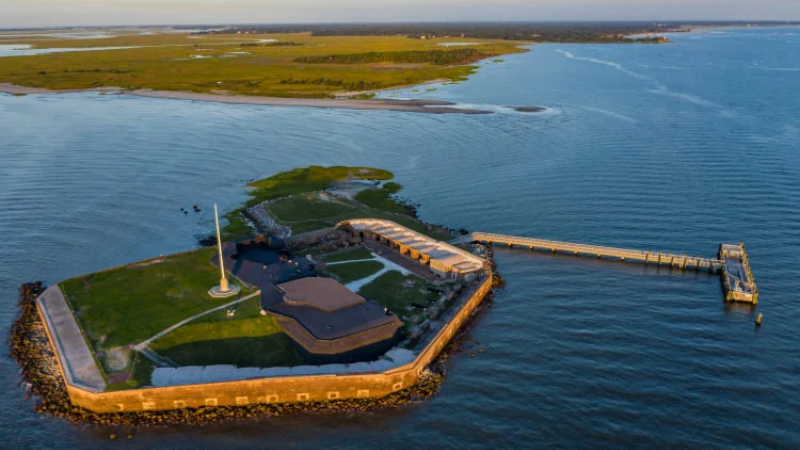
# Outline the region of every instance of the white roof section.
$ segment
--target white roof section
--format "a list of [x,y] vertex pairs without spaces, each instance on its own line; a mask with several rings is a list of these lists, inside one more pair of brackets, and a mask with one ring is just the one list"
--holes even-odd
[[348,224],[355,230],[368,230],[412,249],[429,257],[433,263],[434,261],[448,270],[461,273],[468,273],[481,270],[484,266],[484,260],[478,256],[449,244],[432,238],[391,221],[382,219],[350,219],[339,225]]

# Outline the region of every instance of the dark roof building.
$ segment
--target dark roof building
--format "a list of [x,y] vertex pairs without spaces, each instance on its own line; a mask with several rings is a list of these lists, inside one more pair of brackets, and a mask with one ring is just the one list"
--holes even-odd
[[[222,246],[224,265],[227,271],[242,281],[261,290],[260,306],[264,310],[270,305],[281,301],[282,293],[277,291],[276,285],[295,279],[312,276],[316,274],[315,268],[313,263],[303,258],[297,260],[289,259],[289,254],[281,248],[272,248],[266,243],[259,243],[252,240],[233,242],[224,242]],[[214,266],[219,267],[218,256],[215,254],[211,261]]]
[[267,307],[307,361],[312,364],[345,363],[377,359],[397,343],[403,323],[397,316],[384,310],[379,304],[367,300],[330,278],[308,277],[287,282],[276,286],[283,295],[283,300]]

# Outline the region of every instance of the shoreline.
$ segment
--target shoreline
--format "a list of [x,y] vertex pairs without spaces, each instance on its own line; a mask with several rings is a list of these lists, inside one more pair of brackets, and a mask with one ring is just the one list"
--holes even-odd
[[437,114],[492,114],[491,111],[457,108],[455,103],[444,101],[413,99],[414,100],[387,99],[332,99],[247,96],[224,94],[199,93],[180,91],[155,91],[147,89],[129,90],[117,87],[104,87],[84,89],[50,90],[52,89],[21,86],[11,83],[0,83],[0,92],[16,96],[46,94],[89,93],[94,92],[107,94],[126,95],[132,95],[140,97],[234,104],[273,106],[305,107],[325,109],[368,110],[375,110]]
[[364,95],[375,94],[403,89],[427,86],[428,85],[444,83],[454,83],[453,79],[445,78],[440,78],[413,84],[401,85],[389,88],[368,90],[361,91],[345,92],[334,94],[336,99],[349,99],[355,96]]

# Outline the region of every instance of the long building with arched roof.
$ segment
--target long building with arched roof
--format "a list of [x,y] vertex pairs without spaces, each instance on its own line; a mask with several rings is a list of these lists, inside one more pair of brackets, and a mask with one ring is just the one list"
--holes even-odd
[[470,281],[481,277],[486,268],[487,263],[484,259],[469,252],[447,243],[435,239],[388,220],[382,219],[350,219],[337,224],[337,229],[347,231],[364,241],[371,240],[380,241],[390,246],[398,249],[399,253],[408,255],[422,264],[428,266],[431,272],[443,278]]

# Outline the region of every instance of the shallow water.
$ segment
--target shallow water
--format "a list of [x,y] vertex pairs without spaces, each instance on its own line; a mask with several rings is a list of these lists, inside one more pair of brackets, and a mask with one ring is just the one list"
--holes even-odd
[[[721,242],[745,241],[761,295],[758,310],[725,307],[717,276],[500,248],[495,254],[508,285],[473,326],[470,334],[490,347],[473,360],[467,353],[452,357],[441,393],[427,402],[400,410],[353,416],[299,417],[193,430],[150,429],[139,431],[126,448],[382,447],[495,448],[687,448],[710,449],[795,448],[800,440],[800,345],[797,338],[800,283],[799,179],[800,81],[795,57],[800,40],[791,28],[674,35],[672,45],[540,45],[523,55],[505,56],[503,64],[488,63],[467,82],[414,94],[409,88],[395,94],[481,105],[538,105],[550,108],[544,114],[435,115],[378,111],[343,111],[218,104],[87,94],[52,96],[0,97],[0,232],[0,323],[10,325],[16,313],[16,289],[20,283],[41,278],[47,283],[140,259],[193,248],[196,235],[212,230],[211,202],[227,210],[244,199],[244,181],[302,165],[363,164],[392,169],[427,221],[476,230],[712,256]],[[0,389],[7,395],[0,405],[0,435],[6,448],[92,448],[104,448],[107,431],[82,429],[31,412],[32,405],[18,386],[18,367],[5,355],[0,360]],[[178,209],[196,203],[204,212],[186,216]],[[766,314],[759,331],[752,323],[757,312]]]
[[106,47],[67,48],[30,48],[30,45],[16,44],[10,44],[6,45],[0,45],[0,57],[27,56],[45,54],[72,52],[99,51],[144,48],[140,46],[128,46]]

